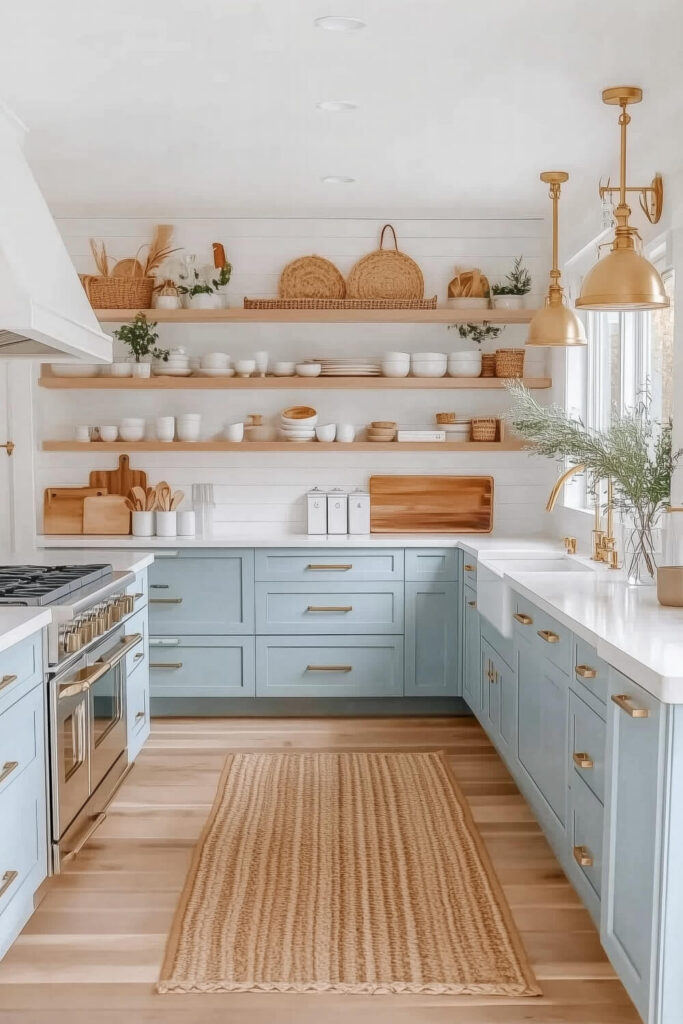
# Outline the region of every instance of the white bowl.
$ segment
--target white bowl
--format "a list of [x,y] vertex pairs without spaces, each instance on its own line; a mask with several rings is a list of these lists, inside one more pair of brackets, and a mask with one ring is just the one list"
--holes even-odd
[[319,442],[334,442],[336,435],[336,424],[333,423],[316,426],[315,433]]
[[145,419],[141,417],[125,417],[121,419],[121,424],[125,426],[144,426],[145,422]]
[[477,364],[454,364],[448,363],[448,375],[451,377],[462,377],[477,378],[481,376],[481,363]]
[[125,426],[121,425],[119,429],[119,433],[121,440],[128,442],[134,442],[143,440],[144,436],[144,427]]
[[178,415],[177,422],[183,422],[187,424],[198,423],[201,421],[201,413],[185,413]]
[[95,364],[75,363],[57,363],[49,365],[54,376],[61,377],[93,377],[98,375],[99,369],[99,365]]
[[119,429],[116,425],[108,425],[106,426],[100,426],[99,431],[102,442],[113,442],[117,440]]
[[176,429],[178,440],[182,442],[195,442],[199,440],[200,436],[200,429],[199,424],[182,424],[179,422]]
[[448,357],[446,353],[438,352],[417,352],[412,354],[412,361],[435,361],[446,360]]
[[410,362],[410,353],[400,352],[391,352],[391,351],[384,353],[383,357],[382,357],[384,361],[405,361]]
[[414,356],[412,362],[412,371],[415,377],[441,377],[446,373],[447,365],[447,357],[445,354],[441,356],[436,355],[432,358],[420,358]]
[[256,363],[254,359],[242,359],[240,360],[236,360],[234,366],[237,375],[241,377],[248,377],[255,371]]
[[132,373],[132,366],[130,362],[114,362],[109,367],[109,374],[114,377],[129,377]]
[[312,429],[317,425],[318,419],[318,415],[317,413],[313,416],[300,419],[290,419],[281,414],[281,425],[285,428],[289,427],[298,428],[302,427]]
[[294,375],[296,367],[295,362],[285,361],[276,361],[273,365],[273,372],[274,376],[290,376]]
[[382,374],[386,377],[407,377],[410,370],[410,362],[402,362],[386,361],[381,363]]
[[449,297],[446,303],[448,307],[456,309],[462,308],[479,309],[485,309],[489,307],[489,299],[484,297],[460,296],[458,297]]
[[320,375],[322,367],[320,363],[301,363],[296,365],[296,374],[303,377],[316,377]]
[[226,369],[230,363],[230,355],[220,352],[205,353],[201,358],[201,367],[207,369]]
[[238,422],[226,425],[224,432],[225,439],[230,442],[241,442],[244,438],[244,422]]

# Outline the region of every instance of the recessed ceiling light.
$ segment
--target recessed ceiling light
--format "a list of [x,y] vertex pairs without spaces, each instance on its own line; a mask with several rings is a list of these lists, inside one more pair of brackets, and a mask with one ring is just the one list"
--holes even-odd
[[322,182],[328,184],[347,184],[355,182],[355,178],[349,176],[331,175],[320,178]]
[[327,16],[314,19],[314,25],[319,28],[330,31],[352,31],[364,28],[365,24],[362,20],[354,18],[341,16]]
[[350,101],[334,100],[328,100],[326,101],[322,101],[316,104],[316,108],[322,111],[333,112],[342,112],[354,110],[358,107],[356,104]]

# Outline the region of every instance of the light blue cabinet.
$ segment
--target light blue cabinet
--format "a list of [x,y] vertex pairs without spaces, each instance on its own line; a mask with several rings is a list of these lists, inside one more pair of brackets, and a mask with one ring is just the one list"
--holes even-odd
[[256,634],[369,634],[386,632],[404,634],[404,596],[402,583],[367,583],[339,582],[335,584],[265,582],[256,584]]
[[152,698],[198,698],[245,697],[254,696],[254,638],[234,636],[214,637],[198,637],[191,634],[172,637],[154,637],[150,642],[150,686]]
[[0,680],[5,684],[0,691],[0,957],[4,954],[33,913],[35,893],[47,875],[48,867],[45,698],[42,668],[42,636],[40,632],[0,654]]
[[272,549],[257,549],[255,555],[255,579],[260,582],[336,583],[342,581],[386,582],[404,580],[404,551],[400,549],[353,549],[345,548],[303,549],[276,548]]
[[126,695],[127,739],[128,763],[134,762],[149,736],[151,727],[150,712],[149,645],[148,609],[147,600],[148,589],[147,582],[147,572],[143,571],[136,578],[135,591],[137,611],[126,624],[126,634],[139,633],[142,637],[142,643],[133,648],[126,656],[127,691]]
[[181,549],[173,552],[157,552],[150,570],[149,585],[149,623],[151,636],[184,634],[209,635],[254,634],[254,578],[253,551],[238,549]]
[[462,690],[464,699],[472,710],[478,714],[482,709],[481,645],[480,618],[476,605],[476,591],[466,585],[463,589],[464,600],[463,623]]
[[491,644],[482,631],[481,650],[482,706],[480,720],[491,738],[507,762],[515,757],[517,726],[516,676],[514,671]]
[[256,695],[263,697],[394,697],[403,695],[403,638],[387,635],[381,636],[331,637],[256,637]]
[[459,603],[458,586],[456,582],[405,582],[405,696],[456,696],[458,692],[458,665],[459,647],[458,642],[459,620],[458,607]]
[[459,553],[456,548],[444,549],[430,548],[432,549],[405,549],[405,581],[421,583],[446,582],[456,582],[458,578],[458,559]]

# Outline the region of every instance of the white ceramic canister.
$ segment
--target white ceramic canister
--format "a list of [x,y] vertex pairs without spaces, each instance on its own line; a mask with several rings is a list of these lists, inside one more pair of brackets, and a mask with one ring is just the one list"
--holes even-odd
[[327,495],[327,534],[347,534],[348,530],[348,493],[338,488],[330,490]]
[[327,497],[325,492],[316,487],[307,493],[307,531],[309,535],[325,535],[327,532]]
[[355,535],[364,535],[370,533],[370,496],[369,492],[359,489],[350,493],[348,499],[348,533]]
[[182,537],[195,537],[196,525],[195,513],[193,509],[186,510],[180,510],[176,512],[176,518],[177,536]]
[[154,517],[155,513],[151,511],[132,511],[132,532],[133,536],[142,537],[150,537],[154,535]]
[[177,534],[177,514],[175,510],[171,511],[167,511],[157,510],[155,514],[156,518],[156,536],[161,537],[175,537]]

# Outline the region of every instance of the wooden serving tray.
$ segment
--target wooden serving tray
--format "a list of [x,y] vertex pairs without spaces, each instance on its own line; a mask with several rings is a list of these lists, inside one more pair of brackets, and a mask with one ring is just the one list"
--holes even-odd
[[494,479],[489,476],[439,476],[397,475],[393,476],[371,476],[369,485],[371,506],[371,533],[491,533],[493,526]]

